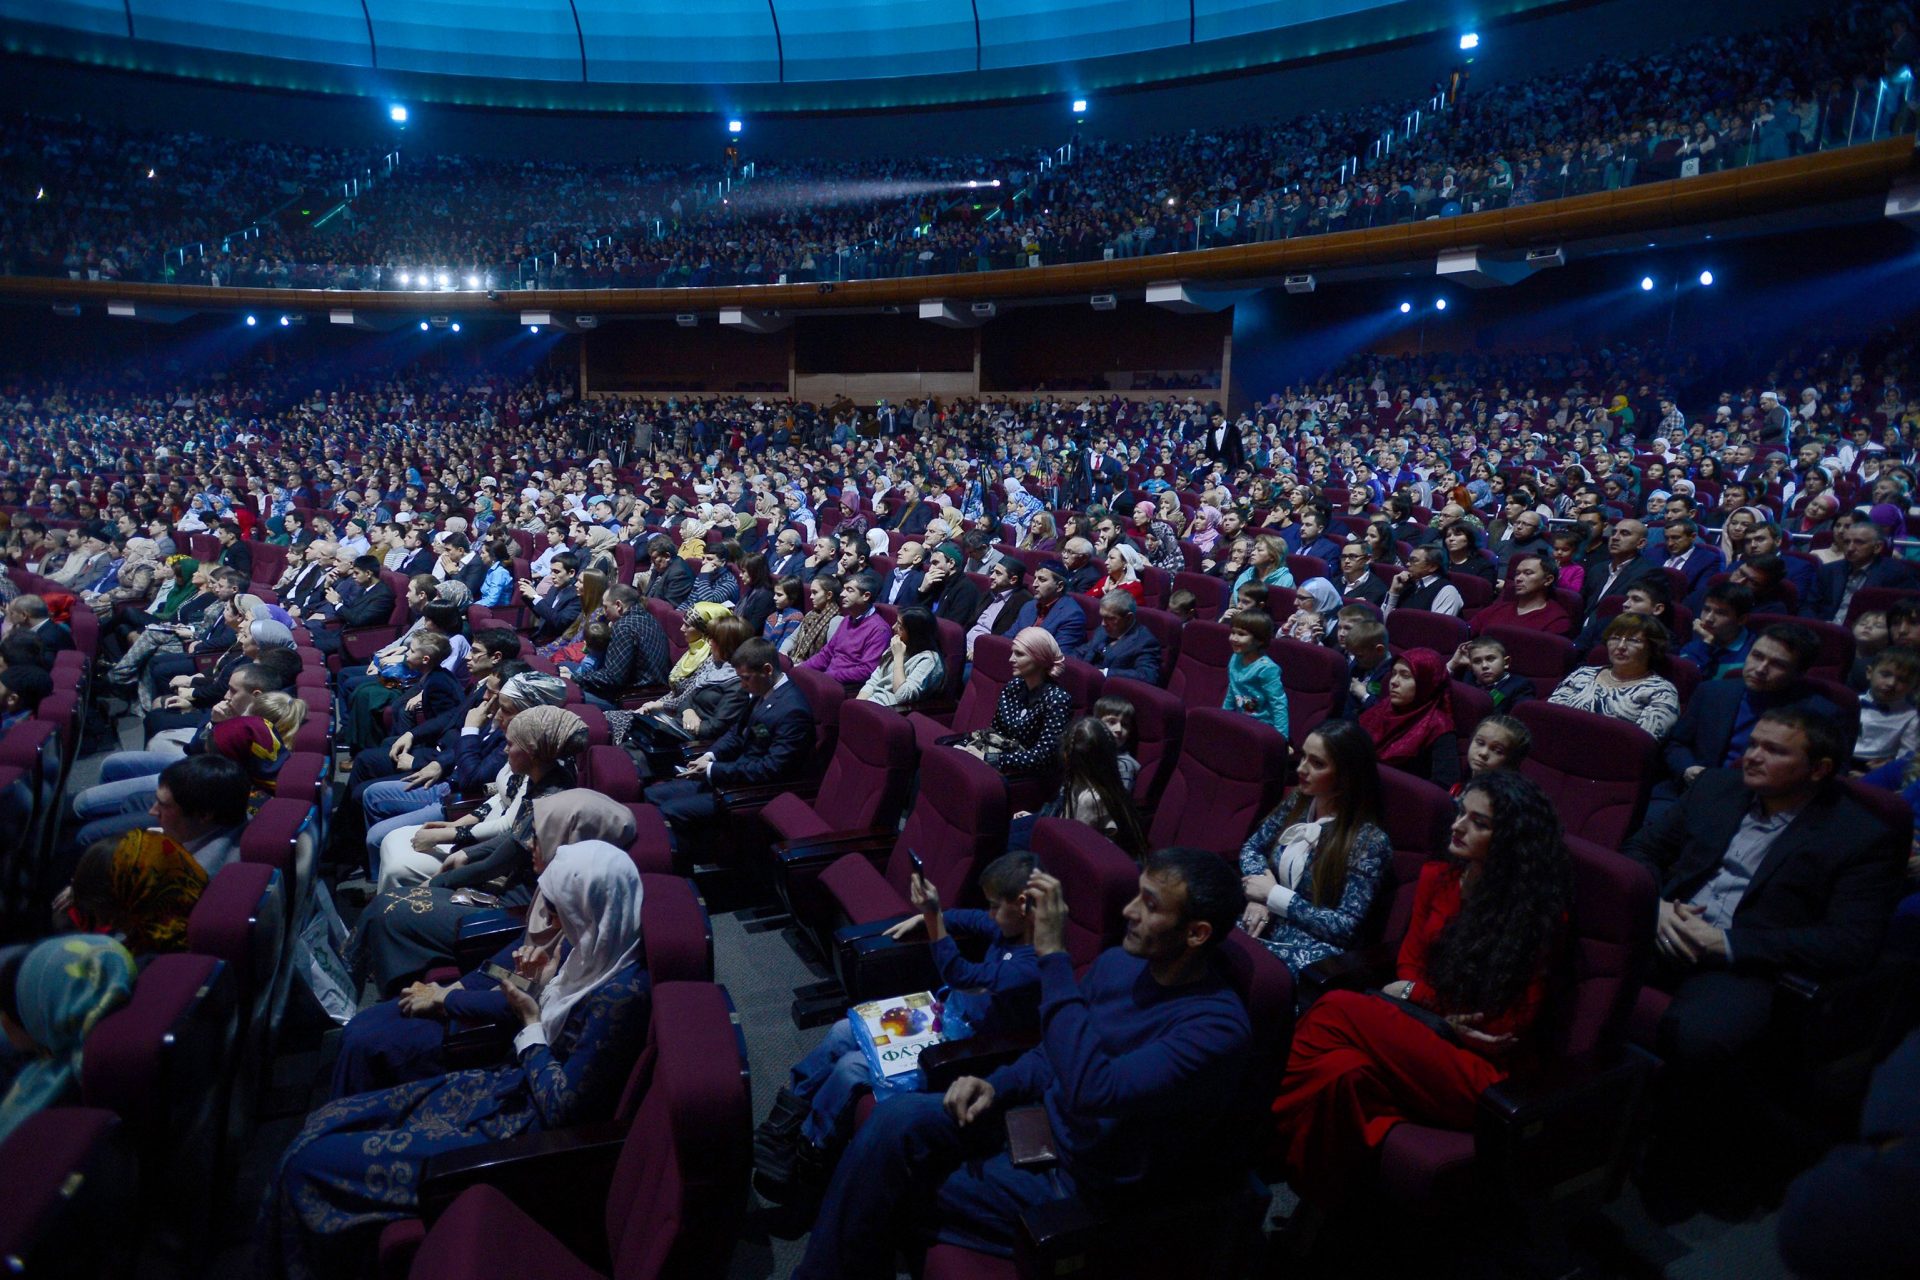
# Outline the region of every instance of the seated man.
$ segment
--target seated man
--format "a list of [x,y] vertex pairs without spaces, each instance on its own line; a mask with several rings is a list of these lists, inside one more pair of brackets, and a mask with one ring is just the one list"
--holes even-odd
[[322,615],[307,617],[309,635],[313,646],[324,654],[332,655],[341,651],[343,629],[384,624],[391,616],[395,600],[393,590],[381,578],[381,561],[370,555],[362,555],[352,562],[351,576],[358,592],[350,596],[337,584],[326,592]]
[[37,666],[17,664],[0,671],[0,733],[34,718],[42,702],[53,691],[53,681],[50,672]]
[[1016,616],[1007,634],[1016,635],[1028,626],[1040,626],[1052,634],[1064,654],[1076,652],[1085,639],[1087,624],[1085,613],[1077,602],[1067,595],[1068,577],[1066,567],[1057,561],[1046,561],[1032,572],[1032,595]]
[[583,607],[576,581],[580,566],[578,558],[570,552],[554,557],[550,572],[553,587],[543,596],[538,594],[533,581],[524,579],[518,584],[521,594],[529,603],[538,621],[530,641],[536,645],[544,645],[560,637],[580,615]]
[[878,582],[872,573],[862,571],[849,576],[841,590],[842,623],[832,633],[824,646],[803,664],[810,669],[822,672],[854,694],[864,685],[891,643],[891,626],[873,606]]
[[1107,592],[1100,601],[1100,628],[1077,655],[1109,678],[1127,678],[1155,685],[1160,682],[1162,654],[1160,642],[1138,619],[1136,602],[1130,593],[1116,589]]
[[728,787],[761,786],[795,779],[813,748],[815,727],[813,713],[798,685],[780,670],[776,646],[760,636],[745,640],[733,653],[733,665],[741,684],[754,701],[746,717],[683,768],[680,777],[648,787],[644,798],[659,808],[685,861],[693,860],[690,841],[709,830],[711,824],[726,813],[720,791]]
[[1693,661],[1700,670],[1703,680],[1716,680],[1739,673],[1754,642],[1755,634],[1747,625],[1754,606],[1754,592],[1742,584],[1729,580],[1707,588],[1693,625],[1693,638],[1677,652],[1676,656]]
[[1670,588],[1664,574],[1657,574],[1635,582],[1624,591],[1620,609],[1609,616],[1595,610],[1575,639],[1576,652],[1583,655],[1603,641],[1606,630],[1612,619],[1620,614],[1637,614],[1658,619],[1672,633],[1672,624]]
[[639,590],[621,583],[606,590],[603,603],[611,629],[605,656],[589,671],[560,666],[559,675],[575,681],[587,702],[607,710],[615,709],[619,697],[635,688],[665,684],[672,664],[668,640],[659,623],[643,604]]
[[1844,558],[1822,566],[1816,573],[1813,600],[1801,600],[1801,613],[1815,619],[1844,625],[1853,596],[1863,586],[1909,589],[1917,585],[1914,567],[1907,562],[1887,555],[1888,548],[1885,534],[1869,520],[1856,520],[1845,533],[1836,533],[1833,546]]
[[[1110,1209],[1140,1204],[1204,1177],[1225,1101],[1235,1093],[1252,1040],[1246,1011],[1215,967],[1213,953],[1233,928],[1244,899],[1236,875],[1217,857],[1199,850],[1173,849],[1149,857],[1130,905],[1123,947],[1101,954],[1080,984],[1064,947],[1065,908],[1058,880],[1036,872],[1026,892],[1041,985],[1042,1044],[986,1079],[962,1077],[941,1097],[920,1093],[888,1101],[858,1132],[834,1174],[795,1280],[892,1280],[896,1247],[906,1230],[1008,1254],[1023,1208],[1076,1195]],[[1049,1170],[1014,1166],[1004,1146],[1006,1114],[1036,1104],[1042,1107],[1060,1163]],[[931,1223],[919,1212],[930,1203]]]
[[1448,579],[1446,571],[1446,552],[1435,546],[1418,546],[1407,557],[1407,567],[1393,578],[1384,601],[1383,612],[1388,614],[1400,608],[1428,611],[1446,616],[1458,617],[1464,607],[1461,593]]
[[7,634],[18,632],[36,636],[50,654],[74,648],[70,629],[64,624],[52,620],[44,599],[37,595],[23,594],[16,597],[6,605],[4,613]]
[[1769,1026],[1777,977],[1788,971],[1829,978],[1862,972],[1874,963],[1899,894],[1910,831],[1894,832],[1841,788],[1835,776],[1849,756],[1842,732],[1832,718],[1804,707],[1776,707],[1759,715],[1737,768],[1701,772],[1685,795],[1632,837],[1621,851],[1652,871],[1660,894],[1654,970],[1647,980],[1673,997],[1659,1025],[1657,1051],[1668,1063],[1664,1089],[1683,1138],[1678,1158],[1710,1151],[1725,1156],[1766,1103],[1750,1070],[1749,1053]]
[[1819,651],[1820,641],[1809,629],[1794,623],[1777,623],[1764,629],[1750,647],[1738,679],[1704,681],[1695,691],[1662,748],[1667,769],[1681,787],[1689,785],[1706,770],[1735,767],[1745,753],[1752,730],[1762,712],[1798,704],[1832,717],[1838,711],[1831,702],[1801,682]]
[[219,869],[239,856],[240,837],[247,818],[251,787],[243,766],[225,755],[201,754],[180,759],[160,772],[152,813],[157,827],[191,853],[211,878]]

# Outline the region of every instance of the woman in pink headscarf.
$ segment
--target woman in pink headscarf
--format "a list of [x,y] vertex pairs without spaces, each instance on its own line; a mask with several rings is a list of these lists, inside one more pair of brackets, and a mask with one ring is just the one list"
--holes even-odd
[[1210,553],[1220,540],[1220,525],[1222,514],[1218,507],[1202,504],[1196,511],[1187,531],[1187,540],[1191,542],[1203,553]]
[[1071,711],[1071,696],[1057,681],[1066,659],[1054,636],[1042,627],[1029,626],[1014,637],[1011,662],[1014,677],[1000,691],[991,728],[974,733],[960,746],[999,770],[1012,775],[1043,773],[1056,767]]

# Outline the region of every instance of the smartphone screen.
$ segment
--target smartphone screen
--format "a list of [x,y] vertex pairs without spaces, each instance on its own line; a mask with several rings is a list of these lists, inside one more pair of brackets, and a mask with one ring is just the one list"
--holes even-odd
[[527,991],[530,984],[525,977],[506,968],[496,962],[491,962],[483,969],[487,975],[500,982],[511,985],[523,992]]

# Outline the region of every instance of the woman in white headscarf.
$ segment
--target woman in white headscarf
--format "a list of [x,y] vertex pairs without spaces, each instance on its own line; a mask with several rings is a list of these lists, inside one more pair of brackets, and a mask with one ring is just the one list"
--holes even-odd
[[1044,510],[1044,504],[1025,490],[1018,477],[1008,476],[1002,483],[1005,499],[1000,517],[1002,525],[1013,530],[1015,543],[1025,535],[1026,528],[1035,515]]
[[418,1189],[425,1160],[439,1154],[525,1134],[610,1118],[644,1042],[650,1004],[640,949],[641,879],[626,852],[603,840],[591,839],[560,846],[540,875],[538,904],[563,942],[564,958],[516,959],[516,978],[498,986],[515,1032],[512,1064],[494,1069],[466,1070],[336,1099],[313,1112],[282,1158],[267,1207],[267,1235],[259,1259],[265,1274],[311,1277],[373,1273],[373,1250],[385,1222],[418,1215]]

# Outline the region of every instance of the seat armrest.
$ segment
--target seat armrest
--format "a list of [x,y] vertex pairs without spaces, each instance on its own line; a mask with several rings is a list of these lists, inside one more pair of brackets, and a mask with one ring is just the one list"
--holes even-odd
[[514,1029],[506,1024],[482,1020],[452,1019],[447,1025],[442,1047],[449,1070],[497,1065],[510,1055]]
[[813,779],[725,788],[718,791],[718,797],[730,813],[739,814],[745,811],[758,810],[784,794],[792,794],[800,799],[810,801],[818,796],[818,779]]
[[1569,1208],[1576,1205],[1596,1208],[1618,1189],[1635,1142],[1647,1086],[1659,1066],[1657,1058],[1631,1044],[1607,1059],[1587,1058],[1550,1062],[1502,1081],[1481,1093],[1473,1125],[1480,1175],[1513,1202]]
[[461,918],[453,949],[456,962],[462,973],[470,972],[526,930],[525,913],[502,909],[484,911]]
[[1017,1059],[1039,1043],[1037,1034],[1031,1031],[990,1033],[959,1040],[941,1042],[925,1049],[918,1060],[928,1091],[942,1092],[961,1076],[983,1077]]
[[1821,978],[1798,972],[1784,972],[1776,978],[1772,1030],[1775,1041],[1788,1051],[1792,1063],[1806,1069],[1846,1067],[1863,1076],[1910,1022],[1914,994],[1920,987],[1920,960],[1887,953],[1864,973]]
[[1355,990],[1382,985],[1383,978],[1392,972],[1394,958],[1391,949],[1382,945],[1340,953],[1307,966],[1301,972],[1299,981],[1303,996],[1303,1006],[1329,991],[1339,989]]
[[776,891],[789,912],[798,920],[824,928],[831,923],[829,905],[818,889],[820,874],[835,861],[850,854],[859,854],[878,863],[891,848],[898,834],[889,832],[855,833],[847,838],[827,836],[801,842],[777,844],[773,849]]
[[420,1174],[419,1193],[421,1215],[430,1226],[462,1192],[483,1182],[505,1195],[587,1263],[607,1274],[603,1195],[581,1195],[581,1187],[609,1187],[626,1135],[625,1128],[612,1120],[549,1132],[534,1131],[509,1140],[470,1147],[429,1157]]
[[475,813],[487,802],[487,797],[483,795],[473,798],[450,799],[442,805],[444,821],[452,822]]
[[[845,925],[835,931],[836,941],[848,945],[868,939],[879,938],[886,943],[894,941],[880,937],[887,930],[905,920],[917,917],[918,912],[907,912],[859,924]],[[903,942],[923,941],[916,935]]]
[[880,931],[901,917],[835,932],[834,967],[851,1002],[879,999],[931,988],[940,984],[930,945],[924,938],[893,940]]
[[790,857],[801,860],[821,859],[830,862],[848,853],[861,853],[872,859],[876,850],[890,851],[898,836],[898,832],[872,829],[866,831],[831,833],[792,842],[778,842],[771,846],[774,856],[783,860]]

